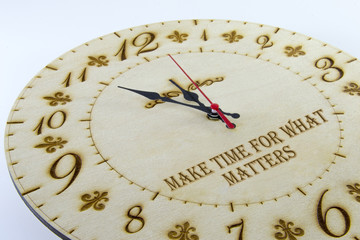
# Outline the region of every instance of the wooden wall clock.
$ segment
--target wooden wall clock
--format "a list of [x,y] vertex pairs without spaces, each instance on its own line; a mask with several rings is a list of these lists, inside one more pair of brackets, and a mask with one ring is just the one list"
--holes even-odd
[[[245,22],[220,20],[186,20],[150,24],[116,32],[93,40],[71,50],[50,63],[34,77],[19,96],[10,114],[7,124],[5,142],[9,169],[16,188],[28,207],[46,226],[63,239],[180,239],[184,240],[213,239],[245,240],[254,239],[360,239],[360,161],[359,139],[360,131],[358,127],[360,94],[360,64],[357,59],[327,44],[298,33],[274,27]],[[216,110],[211,103],[217,103],[220,108]]]

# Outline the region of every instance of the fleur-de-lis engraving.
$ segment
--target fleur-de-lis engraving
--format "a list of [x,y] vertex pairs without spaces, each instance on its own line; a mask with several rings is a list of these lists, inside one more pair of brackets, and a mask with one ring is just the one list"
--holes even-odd
[[80,211],[84,211],[87,210],[92,207],[96,210],[99,211],[103,210],[105,207],[105,206],[102,202],[102,201],[107,202],[110,200],[106,197],[108,194],[108,192],[104,192],[100,194],[100,192],[95,190],[93,198],[90,194],[85,194],[81,196],[81,200],[87,203],[82,206],[80,210]]
[[109,60],[105,59],[108,57],[102,55],[97,58],[92,56],[88,56],[89,59],[93,61],[88,62],[88,65],[93,66],[95,66],[96,64],[97,67],[108,66],[108,64]]
[[294,223],[292,222],[287,222],[287,224],[284,220],[280,219],[279,222],[280,225],[275,225],[276,230],[277,229],[281,229],[283,231],[275,233],[275,238],[281,240],[285,239],[292,240],[296,240],[298,239],[294,236],[303,236],[304,234],[304,230],[300,228],[296,228],[293,230]]
[[69,102],[73,101],[71,100],[69,95],[65,95],[64,97],[64,93],[60,92],[57,92],[53,95],[55,96],[46,96],[42,98],[49,101],[50,101],[49,104],[51,106],[57,106],[59,104],[64,105],[68,102]]
[[224,40],[229,42],[230,43],[238,42],[239,40],[243,38],[243,36],[238,34],[237,33],[235,30],[229,33],[226,33],[222,34],[222,37],[224,37]]
[[175,227],[180,230],[178,231],[170,231],[168,234],[169,239],[189,240],[199,240],[199,239],[198,235],[190,233],[190,231],[195,232],[196,230],[196,228],[192,227],[189,226],[191,225],[187,222],[186,222],[182,225],[176,225]]
[[355,197],[356,201],[360,202],[360,184],[356,183],[352,186],[353,185],[347,185],[347,187],[349,190],[349,194],[354,195],[354,194],[359,195]]
[[356,83],[352,82],[347,84],[349,85],[347,86],[345,86],[343,92],[346,92],[350,94],[348,95],[353,95],[358,94],[356,95],[360,96],[360,86]]
[[301,56],[306,54],[305,52],[301,50],[302,48],[302,46],[293,47],[291,46],[286,46],[285,49],[284,53],[287,54],[288,57],[296,57]]
[[55,140],[55,138],[51,136],[48,136],[44,138],[44,143],[39,144],[34,147],[37,148],[45,148],[46,152],[49,153],[54,153],[57,149],[58,148],[60,149],[64,147],[63,145],[67,143],[67,141],[62,139],[63,138],[59,137]]
[[188,37],[188,34],[184,33],[180,34],[178,31],[174,31],[174,33],[168,36],[167,36],[170,40],[171,38],[173,42],[176,42],[181,43],[187,40],[186,38]]

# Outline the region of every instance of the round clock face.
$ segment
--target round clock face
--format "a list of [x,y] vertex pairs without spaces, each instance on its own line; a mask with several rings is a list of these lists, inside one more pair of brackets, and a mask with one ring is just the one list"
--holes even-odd
[[[356,59],[341,51],[304,35],[274,27],[244,22],[209,20],[189,20],[153,24],[120,31],[98,38],[73,49],[46,66],[26,87],[16,102],[7,123],[6,145],[9,170],[18,192],[32,212],[48,227],[63,239],[181,239],[186,240],[209,239],[328,239],[332,237],[345,237],[349,239],[360,239],[360,232],[356,226],[360,224],[360,158],[359,141],[360,63]],[[211,102],[220,105],[217,110]]]

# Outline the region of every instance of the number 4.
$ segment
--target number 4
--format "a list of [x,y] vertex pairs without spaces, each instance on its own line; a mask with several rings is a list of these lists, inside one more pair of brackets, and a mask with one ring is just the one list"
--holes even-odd
[[231,233],[231,229],[236,227],[240,227],[240,231],[238,240],[243,240],[243,235],[244,225],[244,221],[242,218],[240,223],[237,223],[230,226],[227,226],[229,235]]

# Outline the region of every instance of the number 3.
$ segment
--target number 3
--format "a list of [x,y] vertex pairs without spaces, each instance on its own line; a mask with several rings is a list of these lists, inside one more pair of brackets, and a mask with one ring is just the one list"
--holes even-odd
[[327,82],[332,82],[336,81],[340,79],[344,76],[344,71],[338,67],[334,66],[334,60],[330,58],[326,57],[325,57],[318,59],[315,63],[315,67],[319,69],[327,70],[329,69],[333,69],[333,70],[338,72],[338,77],[333,79],[331,79],[327,78],[327,75],[331,73],[330,72],[326,72],[322,77],[322,81],[323,80]]

